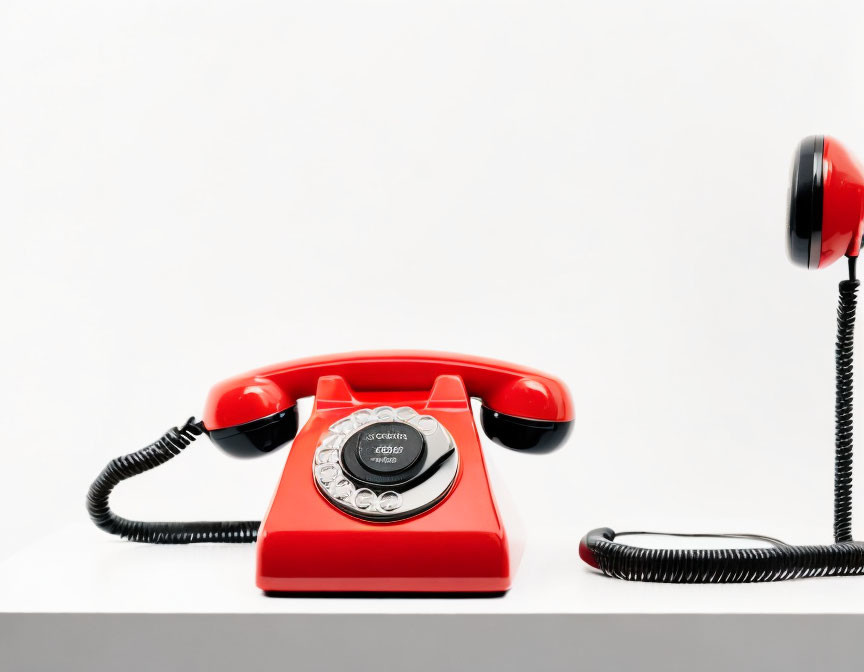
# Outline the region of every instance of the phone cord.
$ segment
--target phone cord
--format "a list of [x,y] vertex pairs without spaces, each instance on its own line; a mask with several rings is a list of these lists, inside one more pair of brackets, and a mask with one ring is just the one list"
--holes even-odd
[[580,545],[580,556],[588,563],[609,576],[636,581],[675,583],[736,583],[777,581],[796,578],[864,574],[864,542],[853,542],[851,528],[852,499],[853,405],[853,341],[858,282],[855,276],[855,258],[850,258],[849,268],[850,278],[839,284],[839,303],[837,315],[835,433],[834,544],[794,546],[769,537],[741,534],[672,534],[676,536],[743,538],[760,539],[774,545],[766,548],[698,549],[661,549],[636,547],[616,541],[616,536],[639,534],[670,534],[655,532],[626,532],[617,534],[609,528],[600,528],[588,533]]
[[91,485],[87,497],[87,510],[94,523],[103,530],[129,540],[146,543],[165,544],[210,543],[246,543],[256,541],[260,521],[151,522],[130,520],[117,515],[110,508],[109,497],[113,489],[122,481],[150,470],[172,459],[205,432],[204,425],[191,418],[180,428],[174,427],[155,442],[140,450],[111,460]]

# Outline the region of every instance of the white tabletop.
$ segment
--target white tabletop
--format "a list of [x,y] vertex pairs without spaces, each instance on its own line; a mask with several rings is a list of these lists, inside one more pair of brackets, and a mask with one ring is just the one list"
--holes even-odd
[[[255,557],[254,545],[192,545],[166,546],[134,544],[111,537],[83,522],[44,537],[0,564],[0,612],[34,613],[156,613],[313,614],[317,613],[550,614],[837,614],[864,615],[864,580],[850,577],[812,579],[765,584],[697,585],[668,585],[611,580],[591,570],[578,559],[578,537],[540,532],[529,537],[511,590],[503,596],[488,598],[312,598],[293,597],[285,599],[267,597],[254,585]],[[743,546],[738,539],[726,545]]]
[[[147,546],[118,541],[83,523],[45,536],[0,564],[0,656],[15,669],[45,669],[75,662],[90,669],[150,669],[157,664],[169,669],[235,669],[251,656],[266,666],[288,660],[306,669],[331,669],[340,663],[357,670],[380,670],[380,655],[370,653],[369,644],[384,635],[396,660],[423,652],[411,665],[416,670],[433,670],[457,660],[478,669],[511,669],[543,659],[545,669],[582,669],[639,665],[644,669],[729,669],[757,669],[784,663],[791,670],[851,657],[864,619],[864,581],[853,578],[832,578],[749,585],[666,585],[623,582],[598,575],[577,561],[578,536],[532,534],[511,589],[505,596],[485,598],[339,597],[266,597],[254,585],[254,549],[252,545]],[[429,647],[429,641],[448,641],[448,647]],[[148,655],[130,658],[130,650],[146,650]]]

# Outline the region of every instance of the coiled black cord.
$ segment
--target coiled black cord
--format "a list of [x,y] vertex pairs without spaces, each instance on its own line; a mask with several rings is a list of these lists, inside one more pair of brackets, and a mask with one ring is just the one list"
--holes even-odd
[[180,453],[199,436],[205,432],[203,425],[190,418],[181,428],[173,427],[155,442],[140,450],[111,460],[91,485],[87,497],[88,513],[95,524],[105,531],[133,541],[160,544],[215,543],[247,543],[256,541],[260,521],[149,522],[128,520],[115,514],[109,506],[109,497],[114,487],[122,481],[152,469],[168,461]]
[[600,528],[588,533],[580,545],[580,556],[588,563],[609,576],[627,580],[672,583],[736,583],[777,581],[798,578],[825,576],[856,575],[864,573],[864,542],[853,542],[851,530],[852,495],[853,410],[853,342],[858,282],[855,273],[855,257],[849,259],[849,279],[840,283],[837,317],[835,433],[834,545],[792,546],[771,538],[754,535],[675,535],[738,538],[745,537],[761,539],[774,545],[768,548],[698,549],[658,549],[635,547],[617,542],[615,537],[631,534],[665,534],[669,533],[637,532],[616,533],[609,528]]
[[835,394],[835,477],[834,500],[834,531],[835,543],[851,541],[852,491],[853,413],[853,350],[858,281],[855,276],[854,258],[850,258],[850,279],[839,283],[839,304],[837,314],[837,338],[835,356],[836,389]]
[[[830,545],[796,546],[782,544],[772,548],[698,549],[655,549],[635,547],[615,541],[616,535],[610,528],[601,528],[586,535],[580,553],[584,560],[607,575],[626,580],[671,583],[740,583],[778,581],[790,579],[824,576],[856,575],[864,573],[864,544],[852,541]],[[697,536],[739,537],[744,535],[686,535]]]

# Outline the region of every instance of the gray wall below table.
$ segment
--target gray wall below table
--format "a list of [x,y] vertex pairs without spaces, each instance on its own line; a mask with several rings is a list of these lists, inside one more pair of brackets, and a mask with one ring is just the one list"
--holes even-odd
[[864,626],[863,615],[427,615],[169,614],[5,614],[0,614],[0,668],[6,672],[60,670],[143,672],[157,669],[161,672],[205,670],[212,672],[260,669],[363,672],[469,670],[584,670],[610,669],[725,671],[779,669],[790,672],[854,664],[861,658],[859,638]]

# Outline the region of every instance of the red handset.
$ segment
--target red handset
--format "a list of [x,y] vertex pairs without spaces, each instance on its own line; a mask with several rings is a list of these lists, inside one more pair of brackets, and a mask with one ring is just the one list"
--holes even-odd
[[556,378],[534,370],[495,360],[458,354],[418,351],[372,351],[321,356],[297,360],[255,370],[219,383],[210,391],[202,422],[214,441],[229,453],[243,457],[270,451],[290,440],[297,428],[296,399],[313,395],[319,379],[324,376],[341,376],[354,389],[365,392],[382,392],[430,389],[438,375],[457,375],[462,379],[470,397],[479,397],[483,405],[482,422],[488,436],[510,448],[548,450],[558,446],[564,440],[573,417],[572,403],[564,384]]
[[859,254],[864,224],[864,170],[852,154],[837,140],[829,136],[809,136],[799,143],[794,163],[789,193],[787,249],[792,262],[808,268],[825,268],[844,256],[856,258]]
[[[516,561],[489,483],[470,404],[472,396],[482,401],[481,421],[486,434],[495,441],[514,449],[543,453],[562,444],[573,422],[572,402],[564,383],[551,375],[491,359],[422,351],[384,351],[341,354],[303,359],[256,370],[218,383],[209,394],[202,423],[191,420],[141,451],[112,461],[90,488],[87,506],[96,525],[126,538],[154,543],[241,542],[257,540],[257,585],[267,592],[371,591],[498,592],[508,589]],[[203,433],[231,455],[246,457],[265,454],[294,439],[276,492],[264,521],[157,523],[125,520],[112,512],[107,500],[116,483],[170,460]],[[311,417],[298,433],[297,399],[315,396]]]

